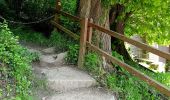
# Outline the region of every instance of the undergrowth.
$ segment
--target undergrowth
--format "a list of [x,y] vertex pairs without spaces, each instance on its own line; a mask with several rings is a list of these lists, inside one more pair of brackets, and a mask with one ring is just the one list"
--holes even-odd
[[53,47],[51,46],[56,47],[56,51],[58,52],[62,52],[67,50],[69,47],[69,45],[71,45],[75,43],[77,43],[71,39],[67,36],[68,35],[61,32],[54,31],[53,30],[49,39],[44,36],[43,35],[42,33],[31,30],[29,27],[23,27],[25,26],[21,27],[21,26],[14,29],[14,27],[12,30],[15,35],[21,37],[19,38],[21,42],[23,42],[35,44],[42,46]]
[[30,65],[33,60],[37,60],[36,59],[35,55],[31,53],[26,49],[21,46],[20,45],[18,41],[18,37],[13,36],[12,32],[9,29],[6,23],[0,23],[0,79],[0,99],[3,100],[31,100],[30,92],[31,94],[30,88],[31,84],[32,76],[31,66]]
[[75,44],[71,45],[69,45],[67,54],[65,58],[65,59],[67,63],[77,65],[78,59],[79,49],[79,45]]
[[[106,71],[102,66],[101,58],[95,53],[88,53],[85,58],[85,69],[95,77],[99,82],[100,83],[108,88],[113,91],[115,91],[118,96],[120,100],[162,100],[162,98],[166,100],[167,98],[156,90],[150,86],[146,83],[132,75],[128,72],[119,66],[114,64],[113,63],[114,68],[115,69],[111,72]],[[170,81],[169,83],[170,78],[169,73],[163,74],[158,74],[151,72],[143,70],[141,70],[141,71],[150,76],[167,85],[169,85]],[[112,52],[113,56],[120,60],[124,62],[123,56],[122,56],[115,52]],[[138,69],[140,69],[140,67],[138,65],[131,62],[130,66],[131,65]]]
[[[81,33],[79,32],[80,30],[80,26],[79,22],[76,22],[71,20],[67,17],[61,16],[60,21],[61,19],[60,24],[62,25],[73,32],[77,34]],[[61,0],[62,8],[61,10],[73,15],[78,16],[76,15],[77,11],[77,2],[79,1],[75,0]]]

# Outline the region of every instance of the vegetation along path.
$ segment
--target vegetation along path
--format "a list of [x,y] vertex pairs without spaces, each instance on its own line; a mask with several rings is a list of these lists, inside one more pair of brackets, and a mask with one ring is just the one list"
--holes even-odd
[[46,78],[47,82],[47,87],[50,91],[54,91],[52,94],[44,96],[38,99],[47,100],[116,100],[116,98],[113,92],[110,92],[98,86],[98,84],[95,79],[93,79],[90,75],[83,71],[79,69],[75,66],[65,64],[64,62],[64,58],[66,54],[66,52],[64,53],[56,54],[54,48],[41,49],[36,47],[28,47],[31,52],[36,52],[40,54],[40,60],[39,62],[35,62],[33,65],[34,72],[38,72],[40,76],[41,75]]

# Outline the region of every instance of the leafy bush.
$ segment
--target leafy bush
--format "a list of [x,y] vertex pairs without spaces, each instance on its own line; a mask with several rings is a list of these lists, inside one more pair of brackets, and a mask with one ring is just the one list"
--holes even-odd
[[37,44],[44,46],[42,45],[47,45],[48,43],[48,39],[43,36],[42,33],[31,30],[31,28],[29,27],[21,26],[17,27],[19,26],[15,27],[12,27],[11,30],[14,34],[14,35],[19,36],[19,38],[21,41],[31,43],[29,42]]
[[57,0],[24,0],[22,9],[25,14],[29,16],[28,17],[32,20],[36,20],[42,18],[43,18],[52,14],[53,12],[53,8],[55,8],[55,1]]
[[[0,74],[2,78],[0,81],[0,93],[0,99],[3,99],[5,97],[9,99],[12,97],[16,98],[18,100],[28,100],[30,91],[31,79],[31,68],[30,64],[34,55],[30,56],[32,54],[29,52],[24,48],[20,46],[18,41],[18,37],[14,37],[8,27],[7,24],[3,23],[0,23]],[[1,82],[3,82],[6,84],[2,84]]]
[[70,45],[75,44],[73,43],[75,42],[70,39],[64,34],[54,31],[53,31],[51,36],[49,40],[49,43],[51,43],[50,47],[51,46],[55,46],[57,51],[67,51],[65,50],[69,49]]
[[[78,12],[76,12],[77,4],[77,0],[61,0],[62,8],[62,10],[71,14],[74,15]],[[61,16],[61,21],[60,21],[62,25],[75,33],[79,33],[80,27],[79,28],[80,24],[76,22],[74,22],[67,17]]]
[[88,53],[85,57],[85,61],[84,65],[87,71],[94,73],[98,75],[99,75],[99,71],[101,67],[101,61],[99,56],[95,53]]
[[[123,62],[124,62],[123,56],[116,52],[117,51],[112,51],[112,56]],[[120,70],[123,71],[124,69],[118,65],[114,64],[112,65],[118,69],[116,70]]]
[[78,61],[79,47],[80,46],[76,44],[74,45],[69,45],[69,47],[66,58],[65,57],[66,62],[70,63],[71,64],[75,64],[76,65]]
[[20,40],[24,42],[33,43],[38,45],[51,47],[52,46],[56,47],[56,51],[58,52],[62,52],[68,50],[70,44],[71,45],[75,43],[75,41],[71,39],[64,34],[60,32],[54,31],[53,30],[52,34],[49,39],[45,38],[42,34],[43,33],[33,31],[28,27],[18,27],[14,29],[12,29],[12,30],[15,35],[20,37]]
[[[110,89],[116,92],[119,97],[120,100],[155,100],[160,100],[161,98],[160,93],[153,88],[151,87],[146,83],[132,75],[128,72],[119,66],[114,64],[113,65],[116,69],[113,70],[115,71],[108,73],[110,72],[106,72],[104,68],[101,65],[101,60],[99,56],[95,53],[88,53],[86,56],[85,64],[84,68],[92,74],[98,81],[102,85],[109,88]],[[123,56],[122,56],[116,52],[112,52],[112,55],[118,59],[124,62]],[[168,76],[164,77],[166,75],[160,75],[158,79],[164,81],[165,84],[170,83],[166,81],[165,82],[165,78],[167,81]],[[137,65],[133,64],[133,66],[135,65],[137,69]]]
[[71,14],[75,15],[76,11],[75,13],[77,6],[76,8],[77,4],[76,6],[77,2],[77,0],[61,0],[62,8],[62,10],[70,13]]

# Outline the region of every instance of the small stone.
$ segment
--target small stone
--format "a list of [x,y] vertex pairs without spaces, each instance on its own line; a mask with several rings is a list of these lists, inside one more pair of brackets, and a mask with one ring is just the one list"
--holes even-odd
[[45,55],[40,56],[40,65],[43,67],[55,67],[60,66],[64,64],[64,58],[66,54],[67,53],[61,53],[59,54]]
[[43,97],[42,100],[46,100],[47,97]]

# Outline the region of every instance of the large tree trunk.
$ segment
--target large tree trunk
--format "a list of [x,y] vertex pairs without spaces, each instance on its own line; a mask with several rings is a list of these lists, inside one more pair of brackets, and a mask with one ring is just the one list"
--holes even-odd
[[[125,22],[126,22],[128,18],[131,14],[131,12],[125,14],[123,18],[121,19],[120,20],[120,16],[123,16],[124,6],[119,4],[113,5],[110,10],[109,6],[108,8],[102,6],[101,0],[79,0],[78,2],[79,6],[78,11],[79,12],[78,15],[83,18],[92,18],[94,21],[94,23],[99,25],[108,29],[110,29],[124,35]],[[95,41],[95,44],[100,47],[104,50],[110,53],[111,53],[111,43],[112,45],[112,50],[117,52],[123,56],[124,56],[124,58],[128,60],[132,60],[130,56],[125,47],[125,46],[124,42],[116,38],[112,37],[112,38],[108,35],[104,33],[97,31],[96,31],[94,35],[96,37],[92,40]]]
[[[110,27],[111,25],[110,29],[123,35],[124,35],[124,31],[125,25],[126,20],[127,20],[131,13],[126,13],[126,15],[124,16],[125,17],[120,19],[121,16],[123,16],[122,13],[123,15],[124,6],[123,6],[119,4],[115,4],[117,5],[113,5],[111,9],[110,8],[109,17]],[[132,60],[128,52],[127,53],[127,48],[126,50],[125,45],[123,41],[119,39],[112,37],[111,41],[112,43],[112,50],[117,52],[123,56],[126,60]]]
[[[82,18],[92,18],[94,23],[99,25],[100,26],[104,27],[108,29],[110,28],[109,19],[109,8],[106,8],[102,6],[101,0],[80,0],[79,2],[78,0],[79,6],[78,10],[79,14],[78,15]],[[95,31],[93,37],[94,35],[93,40],[93,42],[99,47],[107,52],[111,53],[111,37],[108,35],[104,33],[97,31]]]

